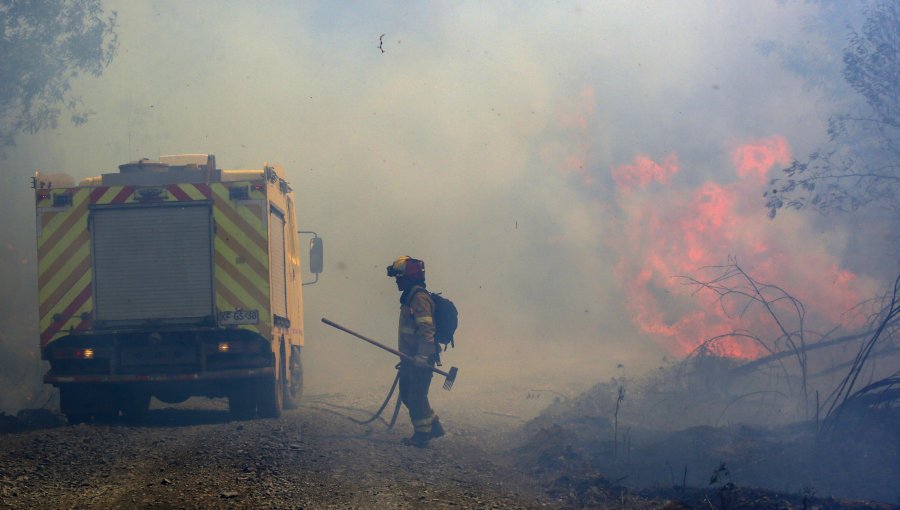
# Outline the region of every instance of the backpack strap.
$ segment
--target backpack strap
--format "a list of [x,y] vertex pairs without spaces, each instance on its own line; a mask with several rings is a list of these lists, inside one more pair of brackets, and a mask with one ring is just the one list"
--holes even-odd
[[[431,293],[425,288],[420,286],[415,286],[410,293],[407,298],[407,303],[411,302],[412,298],[418,293],[422,291],[426,292],[429,296],[430,297],[431,297]],[[432,301],[433,303],[433,298]]]

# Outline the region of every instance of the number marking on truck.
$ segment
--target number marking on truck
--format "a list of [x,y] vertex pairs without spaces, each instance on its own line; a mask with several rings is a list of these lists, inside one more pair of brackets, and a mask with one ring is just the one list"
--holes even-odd
[[220,325],[259,324],[259,310],[239,310],[230,310],[220,311],[219,320]]

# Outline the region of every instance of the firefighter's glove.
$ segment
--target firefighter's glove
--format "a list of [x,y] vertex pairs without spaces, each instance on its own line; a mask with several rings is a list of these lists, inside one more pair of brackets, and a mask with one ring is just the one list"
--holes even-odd
[[419,368],[426,368],[426,369],[430,368],[429,360],[429,356],[423,355],[418,355],[413,358],[413,365]]

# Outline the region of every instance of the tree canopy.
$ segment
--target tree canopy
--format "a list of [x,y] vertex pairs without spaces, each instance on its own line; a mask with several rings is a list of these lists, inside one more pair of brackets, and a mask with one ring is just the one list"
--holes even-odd
[[0,79],[0,157],[15,143],[15,136],[20,133],[34,133],[43,129],[56,127],[59,116],[66,111],[75,125],[85,123],[91,112],[84,106],[80,96],[73,92],[71,82],[84,73],[99,77],[115,56],[118,45],[116,31],[116,12],[104,13],[100,0],[0,0]]
[[882,0],[875,3],[868,10],[861,32],[851,31],[843,55],[843,78],[860,97],[857,109],[830,117],[827,142],[804,160],[796,160],[784,171],[784,177],[772,180],[770,188],[765,194],[770,214],[773,218],[779,209],[812,207],[824,212],[837,211],[852,211],[864,206],[877,204],[900,212],[900,65],[900,3]]

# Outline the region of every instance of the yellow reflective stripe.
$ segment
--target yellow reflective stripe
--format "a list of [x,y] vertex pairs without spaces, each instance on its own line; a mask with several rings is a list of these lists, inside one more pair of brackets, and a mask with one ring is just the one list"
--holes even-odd
[[179,189],[189,196],[190,199],[196,201],[207,200],[207,198],[197,187],[192,184],[185,184],[181,185],[176,185]]
[[110,204],[117,197],[120,192],[122,192],[125,186],[109,186],[106,190],[102,195],[97,198],[95,204]]
[[261,315],[264,313],[268,315],[267,289],[263,291],[256,287],[246,288],[246,280],[242,283],[238,281],[244,279],[240,277],[240,273],[232,273],[234,266],[227,267],[224,261],[218,258],[216,270],[216,280],[217,284],[231,292],[232,298],[232,303],[235,299],[242,303],[245,309],[256,309],[260,311]]
[[418,324],[429,324],[433,325],[433,320],[431,316],[419,316],[421,317],[416,317],[415,322]]
[[[231,292],[218,276],[216,281],[217,287],[216,303],[217,311],[241,309],[249,309],[250,307],[244,303]],[[259,310],[261,318],[259,324],[249,325],[239,325],[238,329],[244,329],[260,333],[268,337],[264,332],[263,318],[268,314],[267,310]],[[266,326],[265,330],[268,331]]]
[[50,220],[46,225],[42,225],[41,232],[41,238],[48,241],[62,225],[66,223],[66,219],[72,217],[73,213],[76,217],[81,217],[87,210],[87,202],[88,194],[87,190],[80,189],[74,193],[72,199],[73,203],[72,206],[61,211]]
[[268,294],[268,272],[265,265],[261,267],[245,263],[237,263],[237,260],[242,257],[236,252],[223,240],[217,236],[215,240],[215,249],[217,257],[217,265],[223,265],[228,264],[228,270],[232,270],[238,273],[235,278],[235,280],[242,277],[256,289],[261,295],[261,299],[265,299]]
[[55,210],[42,210],[42,208],[38,208],[37,213],[37,221],[38,231],[42,233],[44,229],[48,227],[51,223],[54,218],[60,214],[60,212]]
[[[228,189],[223,185],[212,185],[211,187],[214,197],[214,202],[216,206],[231,226],[236,227],[238,231],[243,232],[247,237],[246,241],[255,244],[260,250],[265,251],[267,247],[267,241],[268,233],[266,228],[266,224],[261,217],[256,215],[245,207],[234,204],[228,197]],[[217,221],[219,221],[220,214],[216,214]],[[246,223],[242,225],[237,224],[238,221]],[[249,227],[245,232],[244,226]]]
[[239,308],[243,309],[244,305],[239,302],[230,292],[222,286],[217,277],[216,302],[217,311],[228,310],[234,310]]
[[[83,275],[62,297],[39,321],[40,331],[44,331],[52,324],[54,315],[62,313],[69,304],[84,290],[86,286],[90,284],[91,274],[88,272]],[[92,299],[88,299],[77,313],[73,315],[73,319],[92,303]]]
[[38,263],[38,273],[42,275],[62,256],[66,254],[70,247],[80,243],[87,247],[89,239],[86,229],[79,225],[80,228],[73,228],[52,246],[47,245],[45,255]]
[[110,202],[116,195],[121,189],[121,187],[107,187],[107,189],[96,199],[95,204],[106,204]]
[[41,285],[39,289],[39,317],[45,316],[50,309],[57,304],[62,296],[82,277],[91,270],[91,262],[90,257],[86,255],[80,264],[74,268],[70,274],[61,282],[52,288],[47,285]]
[[87,232],[86,216],[88,208],[86,199],[79,202],[75,202],[72,208],[57,214],[49,224],[47,228],[43,228],[38,239],[38,257],[41,269],[45,269],[51,262],[44,262],[44,259],[51,256],[55,257],[62,242],[68,243],[81,232]]
[[432,423],[433,417],[429,415],[429,417],[417,420],[412,420],[412,423],[416,432],[430,432],[432,428]]
[[89,257],[89,245],[86,243],[76,248],[77,250],[62,266],[59,271],[52,275],[41,288],[44,293],[55,289],[72,274],[73,270],[81,265],[83,261]]
[[[265,250],[266,250],[265,238],[257,232],[255,241],[240,226],[233,223],[224,210],[227,204],[221,204],[217,202],[215,209],[215,218],[217,229],[217,240],[223,236],[227,236],[233,239],[240,245],[240,249],[244,251],[247,256],[251,257],[248,263],[255,263],[260,267],[264,268],[268,266],[268,255]],[[262,244],[259,244],[259,238],[263,239]]]
[[[92,299],[88,298],[82,306],[77,309],[69,319],[64,322],[57,332],[56,331],[48,341],[48,343],[53,341],[61,337],[69,334],[69,328],[78,326],[82,321],[81,314],[90,313],[92,306]],[[46,330],[49,325],[41,329],[42,332]]]
[[[244,203],[243,207],[251,216],[249,217],[242,213],[241,216],[246,218],[251,225],[258,226],[259,233],[264,233],[264,223],[265,219],[263,215],[264,209],[264,201],[257,201],[261,203],[252,202]],[[254,221],[249,220],[252,217]]]
[[38,284],[39,288],[44,288],[47,284],[49,280],[59,273],[61,269],[72,257],[77,255],[77,251],[82,248],[88,246],[89,240],[89,235],[87,230],[83,228],[78,236],[67,245],[46,243],[43,247],[38,249],[38,256],[41,261],[51,261],[44,265],[39,266],[38,279]]
[[400,327],[399,330],[401,333],[408,334],[413,334],[415,333],[415,329],[410,327]]
[[241,204],[235,207],[235,208],[240,218],[247,222],[247,226],[253,228],[261,237],[266,238],[268,234],[266,230],[266,225],[261,214],[263,205],[251,203],[249,204]]

